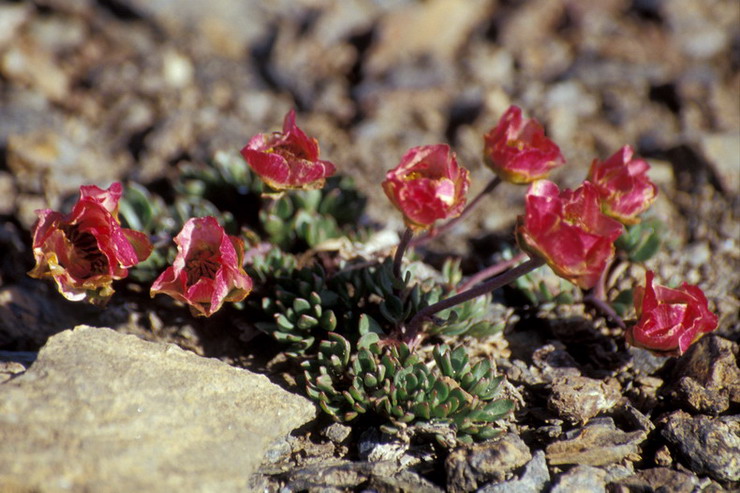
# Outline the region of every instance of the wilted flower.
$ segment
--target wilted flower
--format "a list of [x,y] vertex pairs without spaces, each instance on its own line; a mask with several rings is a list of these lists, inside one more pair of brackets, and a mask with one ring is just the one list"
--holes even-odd
[[566,190],[560,192],[555,184],[546,180],[533,182],[527,194],[525,215],[519,217],[517,232],[519,245],[532,256],[543,258],[556,274],[585,289],[594,287],[607,263],[613,258],[615,251],[613,243],[623,231],[623,226],[618,222],[604,215],[600,210],[597,190],[588,182],[584,182],[576,191]]
[[530,183],[534,181],[545,177],[554,168],[563,165],[565,161],[558,146],[546,136],[542,127],[535,119],[523,119],[521,109],[516,106],[511,106],[504,114],[496,127],[492,128],[484,137],[484,157],[487,165],[503,180],[518,184]]
[[127,269],[146,259],[151,252],[152,246],[147,236],[142,233],[121,227],[118,218],[118,203],[122,193],[121,183],[113,183],[106,191],[96,186],[81,186],[80,198],[68,216],[49,209],[37,210],[38,219],[33,226],[33,249],[36,265],[28,274],[35,278],[53,278],[60,292],[66,298],[73,301],[87,300],[95,304],[105,304],[113,293],[112,281],[125,278],[128,273]]
[[336,169],[333,163],[319,159],[319,146],[316,139],[308,137],[295,123],[295,111],[291,110],[285,117],[282,132],[275,132],[271,134],[259,134],[253,137],[241,151],[242,156],[249,165],[268,185],[276,190],[297,189],[319,189],[323,187],[326,178],[334,174]]
[[640,222],[638,216],[650,207],[657,195],[657,188],[646,175],[650,165],[642,159],[633,159],[633,149],[629,146],[624,146],[604,162],[594,160],[591,166],[588,178],[598,190],[601,197],[602,210],[608,215],[625,224],[634,224]]
[[716,329],[718,322],[717,316],[709,310],[707,298],[699,287],[684,283],[677,289],[653,285],[654,273],[647,270],[645,287],[636,287],[634,293],[634,304],[639,318],[638,322],[627,330],[626,337],[629,344],[667,355],[679,355],[686,351],[690,345],[703,335]]
[[437,220],[459,216],[466,204],[466,195],[469,185],[468,171],[458,164],[454,152],[445,144],[414,147],[408,150],[395,168],[387,172],[385,181],[381,184],[390,201],[403,213],[406,225],[415,230],[429,229]]
[[150,291],[151,297],[161,292],[189,305],[193,315],[209,316],[219,310],[224,302],[237,302],[242,300],[252,291],[252,281],[241,266],[244,253],[244,245],[241,239],[227,234],[215,217],[190,218],[174,240],[177,245],[178,252],[172,266],[168,267],[154,282]]

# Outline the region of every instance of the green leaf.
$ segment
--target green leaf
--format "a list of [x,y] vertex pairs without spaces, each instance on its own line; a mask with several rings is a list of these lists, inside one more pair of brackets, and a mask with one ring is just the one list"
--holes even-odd
[[611,304],[614,309],[620,317],[623,317],[627,312],[633,305],[634,293],[633,289],[627,289],[620,291]]
[[377,343],[380,339],[379,335],[374,332],[369,332],[360,337],[357,343],[358,349],[364,349],[369,348],[373,344]]
[[309,311],[312,307],[311,303],[307,300],[302,298],[296,298],[293,302],[293,309],[296,314],[300,315]]
[[630,252],[630,259],[634,262],[645,262],[654,256],[659,250],[662,244],[662,240],[661,235],[657,232],[653,232],[642,242],[635,249]]
[[279,328],[288,331],[294,330],[294,325],[285,315],[281,314],[277,314],[275,317],[275,321]]

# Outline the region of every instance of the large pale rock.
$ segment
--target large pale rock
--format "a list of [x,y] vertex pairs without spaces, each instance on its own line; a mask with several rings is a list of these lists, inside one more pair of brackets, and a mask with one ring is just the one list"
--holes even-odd
[[174,345],[151,343],[107,329],[80,326],[52,337],[40,352],[37,360],[26,373],[0,386],[0,490],[52,492],[56,491],[137,492],[164,491],[245,491],[250,474],[256,470],[269,443],[313,418],[316,409],[304,398],[286,392],[272,384],[265,377],[187,352]]

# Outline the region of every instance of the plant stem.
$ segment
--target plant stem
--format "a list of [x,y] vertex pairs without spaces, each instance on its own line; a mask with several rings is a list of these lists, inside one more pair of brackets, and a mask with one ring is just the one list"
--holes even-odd
[[469,202],[460,215],[450,220],[439,227],[434,229],[419,236],[411,242],[411,246],[416,246],[422,244],[447,231],[470,214],[470,213],[474,208],[485,196],[493,191],[502,181],[498,176],[495,176],[487,185],[473,200]]
[[518,278],[532,271],[545,263],[544,259],[538,258],[532,258],[514,268],[454,296],[445,299],[424,308],[415,314],[406,326],[404,338],[411,346],[415,346],[419,342],[415,340],[421,334],[418,334],[424,321],[436,313],[472,299],[492,291],[512,282]]
[[406,250],[413,236],[413,231],[407,227],[402,236],[398,246],[395,253],[393,265],[393,273],[396,278],[401,279],[401,266],[405,250]]
[[457,289],[458,292],[463,292],[469,289],[473,286],[516,265],[527,257],[527,253],[521,252],[510,259],[509,259],[490,266],[478,272],[472,276],[466,281],[460,285]]
[[604,299],[598,297],[595,291],[592,291],[584,296],[583,302],[590,305],[598,311],[603,317],[619,326],[621,329],[626,330],[626,325],[622,319],[608,302]]
[[626,329],[626,325],[622,319],[608,302],[606,294],[606,282],[614,261],[610,261],[604,268],[600,277],[596,284],[589,293],[585,295],[583,299],[584,303],[589,304],[599,312],[606,320],[614,323],[622,329]]

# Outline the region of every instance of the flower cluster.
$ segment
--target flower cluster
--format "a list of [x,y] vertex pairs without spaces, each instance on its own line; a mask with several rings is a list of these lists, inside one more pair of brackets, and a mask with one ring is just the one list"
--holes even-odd
[[[627,145],[605,160],[594,160],[584,181],[573,189],[560,189],[547,175],[567,162],[541,124],[512,105],[483,138],[482,160],[493,172],[489,185],[469,201],[470,174],[447,144],[423,145],[407,150],[381,183],[388,200],[402,215],[406,228],[393,256],[378,259],[376,250],[359,246],[368,233],[359,227],[364,199],[336,171],[334,163],[319,159],[319,142],[298,128],[294,110],[285,115],[282,132],[255,135],[233,160],[220,154],[210,167],[202,162],[180,167],[172,205],[139,186],[129,187],[127,199],[119,182],[104,190],[94,186],[81,186],[80,198],[69,214],[40,209],[33,230],[33,251],[36,263],[29,276],[52,279],[67,300],[105,304],[113,293],[113,281],[126,278],[150,281],[150,295],[164,294],[188,307],[193,316],[211,317],[227,303],[237,303],[236,310],[252,310],[251,325],[282,345],[284,356],[301,362],[308,394],[331,417],[346,422],[370,411],[386,420],[387,433],[404,433],[416,425],[442,426],[460,441],[489,438],[498,432],[494,422],[508,415],[514,404],[498,395],[501,379],[488,359],[471,362],[464,346],[435,345],[431,350],[417,351],[419,345],[460,336],[487,337],[502,332],[514,308],[494,309],[494,290],[513,283],[535,304],[544,299],[571,304],[581,290],[608,322],[623,329],[628,343],[664,355],[679,355],[701,336],[716,329],[718,321],[701,289],[685,283],[676,289],[653,284],[655,273],[647,271],[645,286],[633,289],[636,321],[625,323],[610,303],[608,285],[614,262],[645,262],[661,244],[653,219],[640,221],[658,195],[648,175],[649,165]],[[424,278],[402,268],[404,252],[450,229],[502,182],[528,185],[514,234],[520,251],[464,280],[458,262],[446,261],[441,274]],[[537,295],[529,291],[545,275],[559,283],[557,293],[540,284]],[[536,269],[546,265],[556,274]]]
[[532,255],[542,257],[558,275],[585,289],[593,287],[599,279],[607,263],[614,257],[615,251],[614,242],[622,233],[622,224],[602,214],[597,190],[591,183],[586,181],[577,189],[560,191],[555,183],[545,180],[539,180],[532,184],[526,196],[526,214],[520,217],[517,232],[520,247]]

